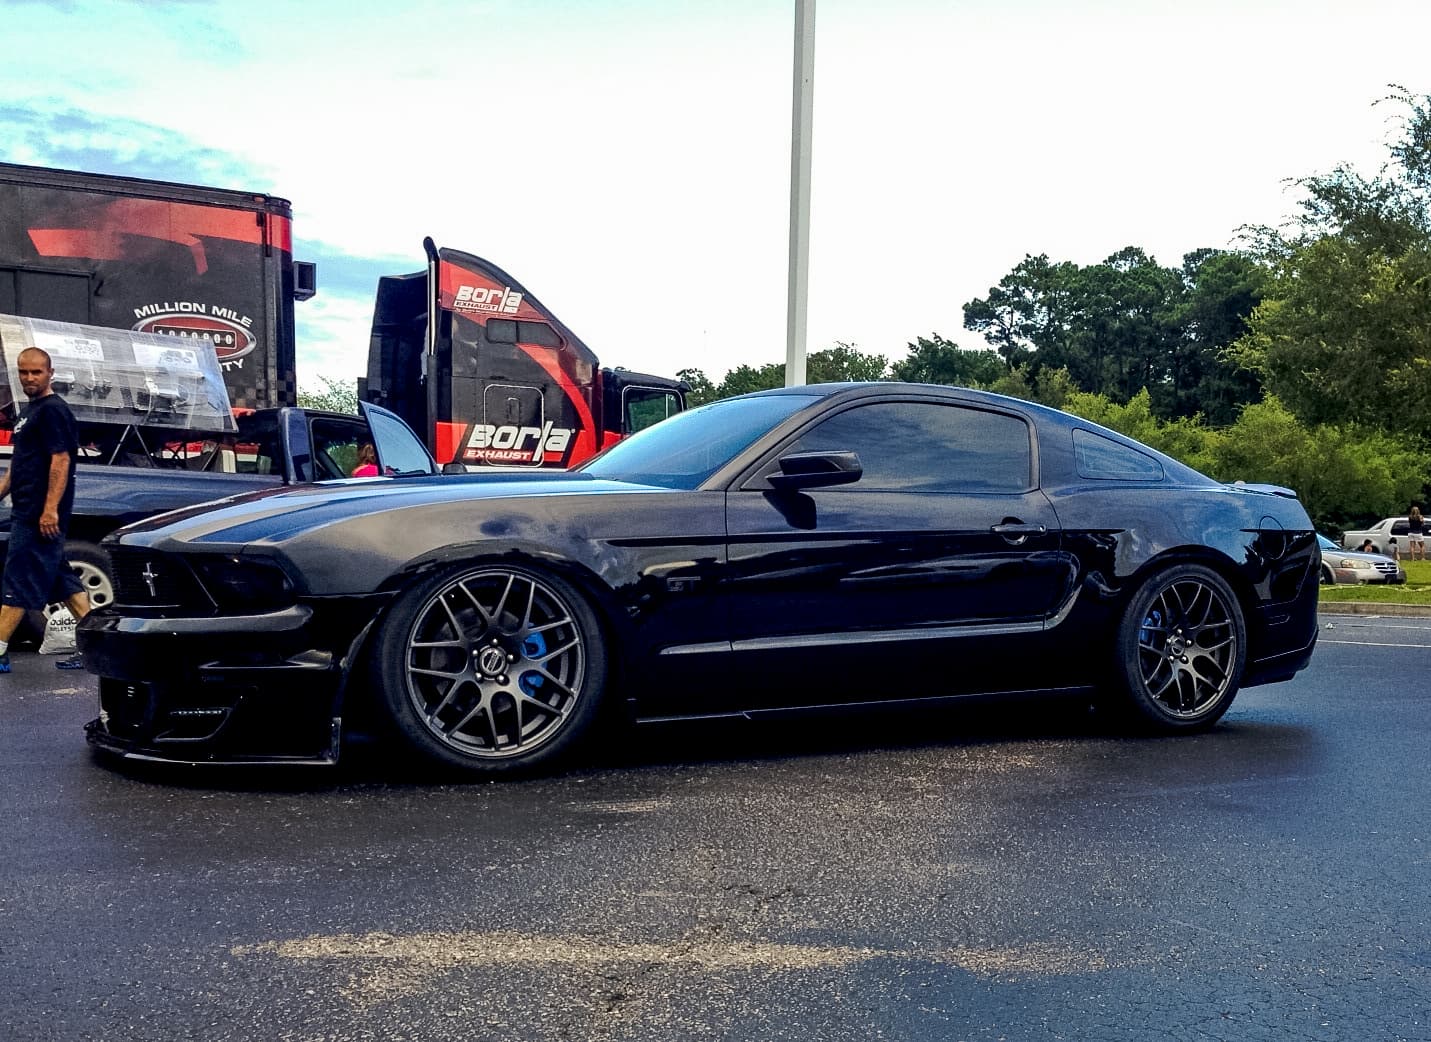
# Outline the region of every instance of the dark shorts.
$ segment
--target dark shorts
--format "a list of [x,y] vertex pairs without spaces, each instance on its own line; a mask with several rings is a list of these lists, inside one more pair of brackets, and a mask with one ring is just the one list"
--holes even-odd
[[66,561],[63,538],[47,539],[41,535],[36,524],[13,519],[10,532],[2,584],[0,584],[0,601],[5,605],[37,610],[50,603],[65,601],[72,595],[83,592],[83,588]]

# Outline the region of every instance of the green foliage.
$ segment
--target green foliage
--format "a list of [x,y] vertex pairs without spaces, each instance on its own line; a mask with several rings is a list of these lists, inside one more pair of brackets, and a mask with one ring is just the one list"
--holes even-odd
[[744,364],[728,372],[718,388],[716,397],[723,398],[784,386],[785,368],[783,363],[769,363],[758,368]]
[[357,414],[359,403],[357,393],[356,380],[343,380],[321,375],[317,378],[324,384],[324,390],[317,392],[299,389],[297,396],[297,405],[306,408]]
[[1399,87],[1388,100],[1402,107],[1402,134],[1389,148],[1390,161],[1370,180],[1345,167],[1299,181],[1306,196],[1290,229],[1256,228],[1250,234],[1261,257],[1274,274],[1265,301],[1252,313],[1249,332],[1231,349],[1231,358],[1258,371],[1267,387],[1308,423],[1352,422],[1420,435],[1431,434],[1427,403],[1431,401],[1431,98],[1414,98]]
[[1283,485],[1296,490],[1311,516],[1321,525],[1340,528],[1350,519],[1386,516],[1401,512],[1421,491],[1429,476],[1424,446],[1414,439],[1363,427],[1303,424],[1279,399],[1270,396],[1261,403],[1245,407],[1237,423],[1220,438],[1209,473],[1223,480],[1243,480]]
[[993,349],[965,350],[935,332],[930,337],[920,337],[908,345],[908,357],[891,364],[891,376],[896,380],[970,387],[987,388],[1010,373],[1008,363]]
[[1274,396],[1244,408],[1232,427],[1210,428],[1199,417],[1162,420],[1153,413],[1149,392],[1141,392],[1128,402],[1119,404],[1105,396],[1076,391],[1067,395],[1063,409],[1138,440],[1218,480],[1276,484],[1293,489],[1319,527],[1341,529],[1349,520],[1394,515],[1420,496],[1421,487],[1431,476],[1424,447],[1416,440],[1368,428],[1304,424]]
[[[851,344],[837,341],[836,346],[808,354],[806,360],[807,383],[852,382],[875,381],[885,379],[888,361],[882,356],[863,353]],[[780,362],[772,362],[759,367],[744,364],[728,372],[718,387],[714,387],[711,400],[785,386],[785,365]],[[700,370],[686,370],[683,374]]]
[[1012,368],[1022,368],[1025,380],[1036,385],[1043,370],[1066,369],[1077,388],[1125,402],[1146,387],[1154,413],[1163,417],[1205,415],[1220,423],[1232,422],[1238,405],[1258,398],[1258,382],[1222,355],[1226,347],[1244,331],[1244,320],[1259,300],[1264,274],[1251,257],[1206,249],[1188,254],[1181,268],[1162,268],[1140,248],[1126,247],[1099,264],[1082,267],[1069,262],[1054,263],[1045,255],[1027,256],[984,297],[965,304],[965,327],[983,334]]
[[705,404],[719,397],[716,387],[702,370],[698,368],[688,368],[677,371],[677,378],[684,381],[691,386],[686,395],[687,406],[692,408]]
[[806,358],[806,374],[808,383],[855,382],[878,381],[886,378],[888,363],[884,356],[862,353],[854,345],[837,341],[834,347],[811,353]]

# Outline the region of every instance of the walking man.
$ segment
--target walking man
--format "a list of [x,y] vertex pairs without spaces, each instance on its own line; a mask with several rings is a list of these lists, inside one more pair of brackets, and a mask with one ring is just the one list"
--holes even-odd
[[[19,381],[29,402],[16,423],[12,436],[13,453],[9,471],[0,478],[0,501],[9,494],[12,505],[11,527],[0,594],[0,673],[10,673],[9,642],[27,610],[39,609],[52,602],[65,601],[77,621],[89,612],[89,598],[67,564],[64,542],[73,506],[78,439],[75,420],[66,402],[51,389],[53,370],[49,354],[31,346],[21,351],[16,361]],[[83,668],[79,655],[56,663],[63,669]]]

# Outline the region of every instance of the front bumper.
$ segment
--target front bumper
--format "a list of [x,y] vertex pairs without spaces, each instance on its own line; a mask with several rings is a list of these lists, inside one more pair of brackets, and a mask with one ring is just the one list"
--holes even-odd
[[338,760],[340,740],[340,704],[346,676],[349,640],[320,624],[311,606],[301,605],[263,614],[212,618],[141,618],[103,610],[92,612],[77,631],[87,670],[100,675],[100,713],[86,728],[87,740],[97,749],[123,758],[209,764],[289,763],[330,764]]

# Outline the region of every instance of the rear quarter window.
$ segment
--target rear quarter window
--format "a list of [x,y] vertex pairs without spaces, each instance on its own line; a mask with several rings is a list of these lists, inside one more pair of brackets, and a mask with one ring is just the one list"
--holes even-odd
[[1075,466],[1080,477],[1093,480],[1161,481],[1165,475],[1161,461],[1132,447],[1085,429],[1075,429],[1073,435]]

